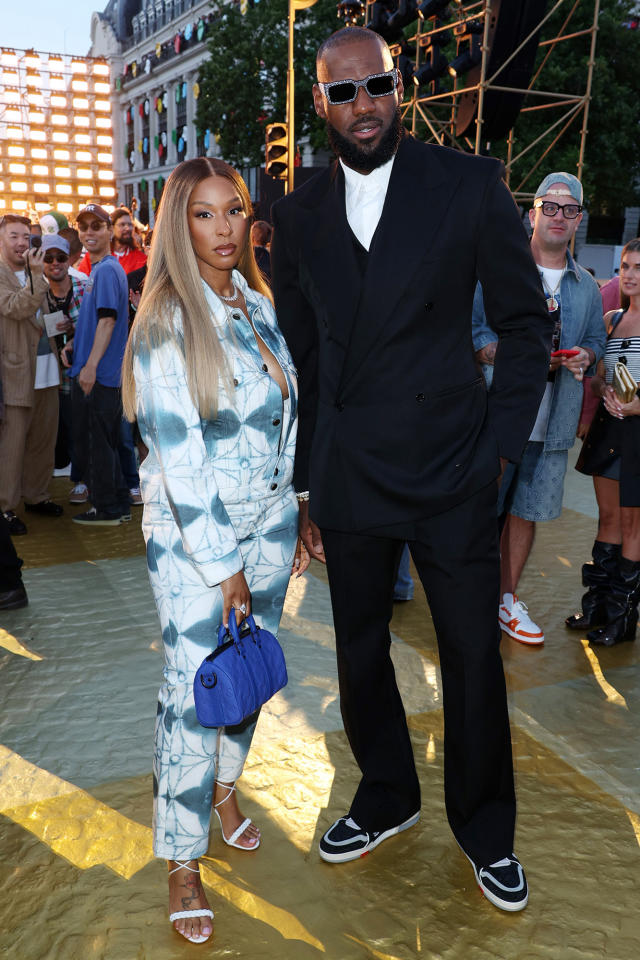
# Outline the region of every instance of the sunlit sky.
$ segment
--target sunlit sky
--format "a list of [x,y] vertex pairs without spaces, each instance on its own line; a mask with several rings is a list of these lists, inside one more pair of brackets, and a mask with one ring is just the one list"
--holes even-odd
[[91,16],[94,10],[103,11],[108,0],[68,0],[60,5],[48,0],[3,0],[0,27],[0,45],[20,49],[33,49],[44,52],[87,55],[91,41],[90,34]]

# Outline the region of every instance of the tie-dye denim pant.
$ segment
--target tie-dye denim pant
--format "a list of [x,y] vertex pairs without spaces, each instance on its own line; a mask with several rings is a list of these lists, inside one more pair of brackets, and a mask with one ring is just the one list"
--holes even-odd
[[[149,574],[161,624],[165,655],[164,681],[160,689],[155,731],[153,844],[156,857],[185,860],[201,857],[207,850],[215,780],[234,783],[242,772],[255,729],[257,714],[235,728],[202,728],[196,718],[192,686],[196,669],[217,643],[217,630],[222,618],[222,593],[219,586],[207,587],[192,563],[185,558],[177,526],[171,522],[142,526],[146,541]],[[297,539],[298,507],[291,487],[282,497],[249,503],[226,505],[244,561],[244,572],[252,597],[252,611],[257,623],[277,635]]]

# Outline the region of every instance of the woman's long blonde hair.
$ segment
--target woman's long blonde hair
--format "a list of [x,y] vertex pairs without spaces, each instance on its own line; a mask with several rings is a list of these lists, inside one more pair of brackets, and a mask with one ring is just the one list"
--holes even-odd
[[[136,388],[133,372],[133,356],[143,340],[149,349],[167,339],[177,342],[184,353],[187,385],[194,403],[203,419],[216,416],[220,384],[230,386],[231,376],[229,366],[211,318],[190,236],[187,213],[189,199],[194,188],[203,180],[213,176],[219,176],[231,181],[241,199],[243,209],[249,219],[252,214],[251,200],[244,180],[233,167],[219,159],[201,157],[180,163],[167,179],[154,228],[153,240],[143,292],[124,356],[122,374],[122,396],[125,415],[130,421],[136,418]],[[271,293],[257,266],[247,228],[246,243],[237,266],[251,288],[271,298]],[[183,333],[180,337],[174,327],[173,318],[176,310],[181,314]]]

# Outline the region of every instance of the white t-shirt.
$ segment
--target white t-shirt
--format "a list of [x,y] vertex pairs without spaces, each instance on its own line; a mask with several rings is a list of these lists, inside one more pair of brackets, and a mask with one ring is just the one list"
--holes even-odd
[[[547,382],[544,394],[539,407],[537,417],[529,441],[545,442],[546,436],[550,416],[554,384],[553,382]],[[560,283],[566,267],[559,269],[537,266],[542,277],[545,296],[553,294],[560,305]]]

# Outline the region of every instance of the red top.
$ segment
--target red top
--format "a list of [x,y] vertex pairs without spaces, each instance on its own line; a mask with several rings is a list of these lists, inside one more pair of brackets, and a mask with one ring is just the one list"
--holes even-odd
[[[143,266],[147,261],[147,255],[141,250],[136,248],[128,249],[122,256],[112,250],[112,253],[123,268],[126,274]],[[79,262],[75,268],[88,275],[91,273],[91,263],[88,251]]]
[[615,275],[606,283],[600,288],[603,305],[603,310],[605,314],[611,310],[619,309],[621,305],[620,300],[619,275]]

